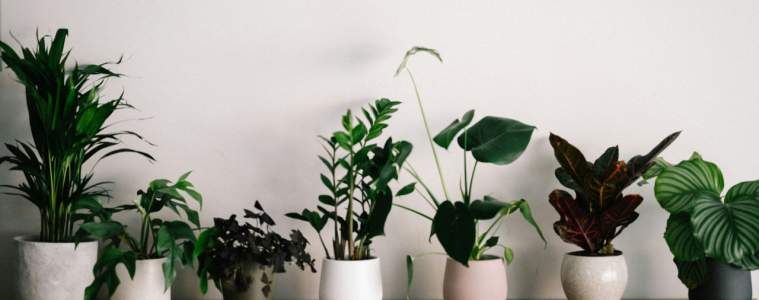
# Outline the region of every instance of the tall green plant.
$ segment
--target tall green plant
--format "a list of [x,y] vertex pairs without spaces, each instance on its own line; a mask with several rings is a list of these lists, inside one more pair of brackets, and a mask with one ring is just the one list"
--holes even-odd
[[[408,51],[397,71],[395,77],[405,69],[412,80],[426,130],[434,155],[445,197],[444,201],[439,201],[408,162],[406,169],[422,186],[428,195],[428,200],[421,191],[416,190],[436,211],[434,217],[400,205],[396,205],[433,221],[430,236],[436,236],[450,258],[468,267],[469,260],[480,260],[484,252],[495,247],[504,248],[504,257],[509,265],[514,257],[513,250],[499,243],[496,234],[508,215],[519,210],[525,219],[535,227],[541,239],[545,242],[541,230],[533,219],[529,205],[524,199],[508,202],[503,202],[486,195],[480,200],[472,200],[474,176],[478,163],[489,163],[497,165],[508,165],[520,157],[526,148],[536,127],[506,118],[487,116],[468,128],[474,117],[474,110],[467,112],[461,120],[457,119],[433,138],[430,131],[419,93],[412,74],[407,66],[408,58],[419,52],[427,52],[443,62],[438,52],[429,48],[415,47]],[[459,182],[461,201],[454,202],[448,191],[435,144],[447,150],[454,139],[464,151],[464,171],[463,182]],[[413,261],[425,255],[442,253],[426,253],[413,257],[407,255],[408,285],[409,289],[413,278]],[[497,218],[486,231],[479,235],[478,227],[479,221]],[[470,151],[475,162],[469,177],[468,173],[467,158]]]
[[[192,228],[183,221],[166,221],[150,216],[167,207],[181,217],[179,209],[184,211],[188,220],[200,231],[200,224],[198,212],[189,207],[187,200],[179,191],[183,191],[202,206],[202,197],[186,179],[192,172],[188,172],[180,177],[175,184],[165,179],[153,180],[145,191],[139,189],[140,200],[132,200],[133,204],[109,208],[97,207],[93,209],[93,215],[87,217],[91,220],[80,225],[82,231],[108,242],[100,251],[99,258],[93,270],[95,277],[93,282],[85,291],[85,300],[95,299],[99,290],[103,284],[107,284],[110,298],[121,282],[116,273],[116,266],[121,263],[125,265],[132,279],[134,275],[136,260],[167,258],[163,265],[163,271],[166,291],[176,278],[176,262],[179,261],[182,268],[193,265],[193,257],[194,247],[197,240]],[[111,218],[113,213],[127,211],[140,213],[140,234],[137,239],[129,233],[126,226]],[[121,249],[121,244],[127,247],[126,251]],[[99,218],[100,222],[94,221],[95,217]]]
[[[324,147],[329,159],[319,156],[329,171],[328,175],[321,174],[321,180],[330,193],[318,196],[318,200],[330,210],[318,205],[318,212],[305,209],[300,213],[289,213],[285,215],[298,220],[309,222],[318,233],[326,254],[329,259],[330,253],[320,233],[331,219],[334,223],[334,237],[332,245],[334,259],[362,260],[371,257],[370,246],[374,237],[385,235],[384,226],[393,204],[393,193],[388,184],[391,180],[398,178],[398,173],[413,147],[406,141],[394,142],[389,137],[382,147],[371,142],[379,137],[387,126],[386,122],[396,110],[400,102],[394,102],[383,98],[368,106],[371,112],[361,108],[366,121],[354,116],[350,110],[342,118],[343,131],[334,132],[331,138],[320,137],[327,143]],[[412,192],[413,188],[405,187],[397,193],[403,195]],[[341,215],[340,206],[346,202],[347,210]]]
[[[81,67],[77,64],[68,74],[64,69],[71,50],[64,52],[64,44],[68,31],[60,28],[53,39],[48,36],[38,37],[37,49],[22,48],[22,57],[5,43],[0,42],[2,60],[16,74],[18,81],[25,86],[26,100],[33,143],[19,142],[15,145],[5,144],[12,155],[0,158],[0,164],[7,162],[14,166],[10,169],[23,172],[26,182],[16,186],[2,185],[16,191],[8,194],[21,196],[37,206],[41,216],[40,240],[46,242],[70,242],[74,240],[74,223],[79,220],[75,212],[81,208],[79,204],[82,200],[109,196],[106,189],[101,186],[107,182],[92,183],[93,172],[97,162],[93,164],[90,171],[83,170],[83,165],[100,153],[107,150],[97,161],[119,153],[133,152],[153,160],[149,154],[126,148],[115,149],[121,142],[121,136],[132,136],[142,139],[140,135],[130,131],[106,132],[106,120],[118,109],[131,108],[121,96],[113,100],[101,102],[100,93],[108,78],[121,76],[108,70],[105,66],[122,62],[108,63]],[[49,47],[46,42],[51,39]]]
[[656,165],[643,175],[645,179],[656,178],[654,189],[655,195],[661,207],[670,213],[664,237],[674,257],[674,262],[678,269],[678,276],[684,285],[690,289],[706,284],[709,279],[705,258],[709,257],[727,263],[736,265],[745,270],[759,270],[759,180],[739,183],[731,187],[723,197],[724,181],[721,171],[715,164],[703,160],[699,154],[694,152],[690,159],[673,165],[661,158],[657,158]]

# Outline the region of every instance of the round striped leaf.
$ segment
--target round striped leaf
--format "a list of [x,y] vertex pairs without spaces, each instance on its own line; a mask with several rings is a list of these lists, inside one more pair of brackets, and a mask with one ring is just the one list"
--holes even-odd
[[724,186],[723,178],[720,169],[714,164],[698,158],[684,161],[677,165],[664,170],[657,179],[654,189],[657,200],[661,206],[663,208],[672,214],[676,214],[682,212],[690,212],[693,207],[693,200],[704,194],[709,194],[718,198]]
[[667,228],[664,237],[671,251],[677,259],[684,261],[693,261],[704,258],[704,250],[700,243],[696,240],[691,222],[691,218],[689,213],[685,212],[671,215],[667,222]]
[[744,258],[738,263],[735,264],[743,269],[751,271],[759,269],[759,253],[756,253],[752,255],[744,255]]
[[713,258],[730,263],[740,263],[744,256],[752,255],[759,250],[759,210],[759,197],[743,193],[752,189],[745,185],[755,185],[755,182],[737,184],[728,194],[732,197],[725,199],[725,204],[721,203],[718,197],[708,194],[704,194],[695,200],[691,219],[696,237],[704,247],[706,254]]

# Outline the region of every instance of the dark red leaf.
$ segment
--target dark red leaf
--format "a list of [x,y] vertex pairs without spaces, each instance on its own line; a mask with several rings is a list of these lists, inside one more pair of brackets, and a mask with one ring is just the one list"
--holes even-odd
[[605,171],[601,174],[597,176],[592,172],[586,173],[585,184],[585,190],[587,199],[590,203],[594,211],[604,211],[615,204],[621,191],[617,191],[617,185],[625,176],[628,170],[624,161],[619,161],[608,165]]
[[[634,211],[642,202],[643,198],[639,195],[635,194],[625,196],[612,207],[601,215],[601,236],[609,243],[625,228],[635,221],[638,218],[639,214]],[[616,229],[620,226],[619,230]]]
[[595,253],[599,250],[600,224],[595,214],[583,215],[577,202],[566,192],[559,190],[554,190],[549,196],[549,201],[560,215],[561,219],[554,224],[554,229],[563,241],[576,245],[591,253]]
[[574,181],[582,187],[585,187],[585,179],[587,174],[592,174],[592,170],[589,165],[589,164],[581,152],[575,147],[560,137],[551,133],[549,137],[550,144],[553,147],[555,156],[566,174],[570,175]]

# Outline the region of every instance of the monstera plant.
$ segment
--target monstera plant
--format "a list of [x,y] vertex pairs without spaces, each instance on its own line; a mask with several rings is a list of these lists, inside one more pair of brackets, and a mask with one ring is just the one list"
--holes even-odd
[[[486,163],[503,166],[512,163],[522,155],[528,145],[535,127],[512,119],[491,116],[487,116],[470,126],[474,118],[474,110],[470,110],[459,120],[454,121],[433,138],[430,132],[416,85],[407,64],[409,58],[417,52],[427,52],[443,62],[437,51],[421,47],[415,47],[408,51],[397,71],[396,76],[404,70],[408,72],[415,89],[426,131],[432,148],[445,198],[439,199],[423,181],[411,165],[407,163],[406,169],[423,188],[429,198],[417,190],[435,211],[434,217],[398,204],[396,205],[430,220],[432,224],[429,239],[435,235],[447,253],[426,253],[415,256],[407,256],[408,284],[409,289],[413,278],[413,260],[431,254],[445,255],[468,268],[470,260],[482,260],[484,252],[496,247],[502,248],[505,261],[510,264],[514,257],[513,250],[499,243],[498,231],[509,214],[520,211],[524,218],[535,227],[541,239],[545,240],[540,229],[532,217],[529,204],[523,199],[507,202],[486,195],[481,199],[472,199],[474,175],[479,163]],[[464,177],[460,185],[460,201],[454,201],[447,188],[435,145],[447,150],[454,140],[463,151]],[[478,226],[482,221],[495,219],[486,231],[479,234]],[[469,154],[475,160],[469,176],[467,161]],[[412,183],[405,188],[409,194],[417,189]]]
[[595,255],[612,255],[615,251],[611,241],[640,216],[635,210],[644,199],[639,195],[622,195],[623,190],[639,179],[644,173],[655,165],[654,159],[680,135],[679,131],[667,137],[648,154],[635,156],[626,162],[618,160],[619,156],[618,146],[610,147],[594,162],[589,162],[579,150],[557,135],[551,134],[549,140],[554,150],[555,156],[561,166],[555,171],[555,175],[561,184],[575,191],[576,197],[563,190],[554,190],[549,196],[549,201],[560,215],[561,219],[554,223],[554,230],[565,242],[577,245],[587,253]]
[[654,190],[659,205],[671,214],[668,220],[664,237],[672,253],[679,272],[678,276],[685,286],[691,289],[701,286],[710,281],[705,257],[736,265],[745,270],[759,270],[759,180],[739,183],[730,188],[723,197],[724,181],[720,169],[713,163],[704,160],[697,152],[691,158],[674,165],[658,157],[656,166],[644,174],[647,179],[656,178]]

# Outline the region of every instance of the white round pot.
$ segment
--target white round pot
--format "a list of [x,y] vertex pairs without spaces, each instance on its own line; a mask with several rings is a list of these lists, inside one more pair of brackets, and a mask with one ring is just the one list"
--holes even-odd
[[[234,279],[227,281],[222,284],[224,300],[272,300],[274,292],[274,267],[272,266],[263,267],[263,269],[259,263],[249,261],[244,263],[242,272],[249,283],[249,287],[246,291],[242,292],[237,291]],[[271,284],[269,286],[271,290],[266,297],[262,291],[266,285],[262,280],[264,273]]]
[[383,295],[380,262],[379,258],[374,257],[366,260],[351,261],[347,260],[339,260],[323,259],[322,266],[319,296],[321,300],[382,300]]
[[163,300],[171,300],[171,287],[164,292],[165,282],[162,265],[168,258],[157,258],[159,259],[137,260],[134,278],[131,279],[127,270],[123,264],[116,265],[116,273],[121,282],[110,299],[113,300],[131,300],[140,299]]
[[568,300],[617,300],[621,299],[625,290],[628,279],[628,271],[626,262],[624,257],[620,251],[616,251],[614,255],[604,256],[589,256],[581,251],[565,254],[562,264],[561,275],[562,285]]
[[83,299],[85,288],[91,284],[94,279],[93,269],[97,259],[98,245],[97,240],[90,240],[79,243],[77,248],[74,243],[53,243],[39,242],[38,236],[22,236],[13,238],[18,254],[15,268],[17,273],[13,276],[19,299],[24,300],[58,300]]
[[479,261],[468,261],[469,267],[468,268],[451,258],[447,258],[443,288],[443,299],[448,300],[505,300],[507,296],[507,288],[506,267],[504,259],[499,257],[487,255],[483,255]]

